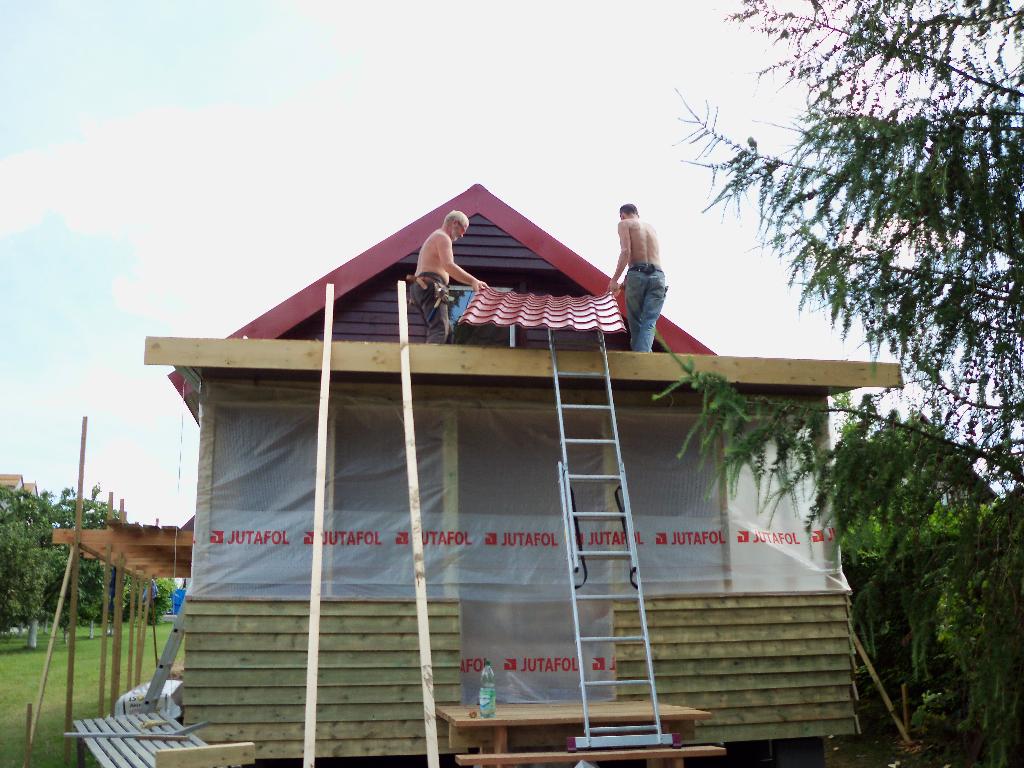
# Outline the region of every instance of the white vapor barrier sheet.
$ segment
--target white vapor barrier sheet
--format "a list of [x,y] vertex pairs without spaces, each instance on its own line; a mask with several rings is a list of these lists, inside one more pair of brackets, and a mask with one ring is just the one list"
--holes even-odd
[[[556,411],[552,403],[462,400],[416,402],[415,419],[428,597],[460,600],[463,700],[474,701],[485,656],[495,666],[501,701],[578,700],[579,686],[564,532],[556,469],[560,454]],[[684,455],[678,455],[695,417],[677,409],[618,407],[618,422],[645,595],[847,591],[832,528],[805,523],[809,499],[787,497],[769,505],[770,492],[745,475],[723,505],[711,455],[701,459],[694,440]],[[199,495],[190,594],[193,598],[309,599],[318,400],[311,389],[214,383],[207,384],[202,397],[203,439]],[[401,404],[392,399],[332,392],[329,424],[323,598],[414,599],[407,482]],[[589,559],[572,577],[582,593],[635,595],[625,562]],[[573,473],[615,474],[614,449],[591,445],[568,448]],[[579,522],[583,550],[623,548],[625,535],[619,521]],[[568,436],[608,438],[608,416],[595,410],[566,413]],[[614,648],[606,644],[586,644],[583,662],[592,680],[615,678]],[[578,511],[615,511],[614,487],[590,484],[574,488]],[[609,605],[597,601],[580,603],[584,633],[603,637],[613,632]]]

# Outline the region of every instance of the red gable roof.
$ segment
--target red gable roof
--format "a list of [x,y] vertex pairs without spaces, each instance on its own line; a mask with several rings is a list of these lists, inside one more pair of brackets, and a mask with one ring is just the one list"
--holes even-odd
[[[610,278],[480,185],[476,184],[454,198],[444,203],[386,239],[316,281],[235,332],[231,337],[277,338],[324,308],[325,285],[333,282],[338,299],[419,248],[428,235],[438,227],[446,214],[453,209],[462,210],[468,217],[478,213],[503,230],[586,290],[599,297],[605,292]],[[710,349],[662,316],[658,321],[657,329],[673,351],[680,353],[714,354]]]

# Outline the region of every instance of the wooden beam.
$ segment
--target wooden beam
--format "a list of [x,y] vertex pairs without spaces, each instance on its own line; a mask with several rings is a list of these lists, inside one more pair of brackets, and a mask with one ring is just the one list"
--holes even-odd
[[582,761],[603,762],[653,760],[664,760],[673,768],[682,768],[685,759],[690,758],[726,756],[726,750],[723,746],[690,746],[675,748],[642,748],[615,750],[600,750],[569,752],[475,753],[456,755],[455,761],[458,766],[478,765],[483,766],[513,766],[538,763],[576,763]]
[[135,661],[136,665],[134,679],[136,687],[141,683],[143,660],[145,647],[146,631],[148,624],[149,614],[152,604],[152,583],[150,574],[146,573],[142,575],[142,583],[139,592],[140,597],[139,614],[140,618]]
[[[83,523],[84,491],[84,471],[87,430],[87,417],[83,417],[81,430],[79,470],[75,514],[75,537],[71,552],[72,567],[69,618],[67,677],[65,712],[65,731],[71,730],[74,686],[76,634],[78,615],[78,588],[79,582],[81,534]],[[64,749],[64,758],[66,763],[70,758],[71,743],[65,740]]]
[[913,742],[903,723],[897,714],[891,700],[888,695],[882,683],[859,638],[855,632],[851,632],[851,636],[853,640],[856,650],[863,660],[868,671],[880,694],[886,708],[893,720],[900,734],[901,738],[905,744],[912,744]]
[[189,747],[178,749],[160,749],[155,752],[155,768],[218,768],[222,766],[243,766],[255,764],[255,742],[242,742],[231,744],[207,745],[200,747]]
[[[439,768],[439,753],[433,685],[433,672],[427,606],[425,568],[420,509],[420,501],[411,380],[410,349],[408,327],[408,306],[405,281],[400,279],[397,283],[399,321],[401,378],[403,398],[403,418],[406,450],[410,519],[410,538],[413,555],[414,577],[419,650],[421,669],[424,723],[427,746],[428,768]],[[438,310],[447,311],[447,306],[441,306]]]
[[326,461],[333,327],[334,285],[329,283],[326,288],[324,319],[324,340],[321,346],[321,373],[319,403],[314,498],[314,514],[308,632],[303,760],[304,768],[314,768],[316,757],[316,733],[321,600],[324,514],[326,483]]
[[[108,544],[118,548],[134,545],[143,545],[149,547],[164,547],[169,550],[176,546],[183,549],[191,548],[193,539],[193,531],[176,531],[172,528],[162,528],[122,527],[116,526],[100,529],[88,529],[81,531],[80,543],[95,551],[101,551]],[[52,540],[54,544],[70,544],[74,536],[72,528],[54,529]]]
[[113,637],[113,643],[111,665],[111,684],[110,707],[111,713],[120,693],[121,656],[123,627],[123,592],[125,580],[125,562],[122,555],[117,561],[115,577],[116,581],[114,598]]
[[31,731],[26,752],[26,764],[29,765],[31,761],[31,755],[40,714],[56,636],[58,632],[64,601],[67,593],[72,567],[72,559],[69,552],[69,556],[57,604],[42,673],[31,726]]
[[128,568],[128,572],[131,574],[129,584],[129,607],[128,638],[126,680],[128,689],[133,688],[134,651],[135,645],[136,605],[137,577]]
[[[111,566],[112,547],[109,543],[105,548],[103,560],[104,565],[102,587],[101,592],[102,598],[101,623],[100,666],[98,688],[98,707],[97,714],[100,718],[105,716],[105,698],[107,655],[107,629],[109,618],[110,597],[109,590]],[[106,520],[108,525],[112,523],[113,517],[114,493],[110,491],[108,497],[108,505],[106,513]]]
[[[867,362],[695,355],[682,357],[693,361],[697,371],[716,373],[737,384],[768,387],[813,388],[837,392],[863,387],[893,387],[903,385],[897,364]],[[320,342],[299,340],[218,339],[147,337],[144,363],[151,365],[189,366],[199,369],[317,371],[319,366]],[[411,374],[551,379],[551,360],[547,350],[416,344],[409,349]],[[400,374],[400,342],[333,342],[331,370],[344,373]],[[673,355],[629,352],[608,352],[609,366],[613,380],[669,383],[678,380],[682,371]],[[596,370],[592,355],[586,352],[564,352],[565,364],[576,370]]]

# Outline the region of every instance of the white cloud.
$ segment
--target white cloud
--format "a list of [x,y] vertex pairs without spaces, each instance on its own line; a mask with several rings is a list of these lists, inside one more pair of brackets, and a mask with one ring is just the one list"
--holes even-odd
[[[51,212],[76,233],[112,237],[131,254],[130,267],[113,277],[112,292],[121,323],[138,329],[138,357],[98,360],[71,397],[60,383],[25,384],[25,403],[47,391],[34,407],[69,399],[68,418],[80,409],[98,426],[89,473],[163,521],[188,509],[194,495],[194,426],[186,417],[184,473],[178,492],[177,451],[182,409],[159,371],[141,366],[142,339],[147,333],[224,336],[477,181],[601,269],[611,271],[617,254],[615,227],[619,204],[633,200],[660,231],[671,286],[666,314],[722,354],[803,357],[867,356],[853,344],[842,345],[821,315],[796,315],[796,295],[785,287],[786,274],[773,258],[755,251],[752,221],[700,211],[707,202],[708,172],[685,164],[696,148],[676,144],[688,133],[676,87],[697,107],[706,100],[721,107],[721,123],[739,137],[755,134],[763,147],[786,140],[785,133],[757,121],[782,122],[799,106],[800,93],[754,84],[753,73],[767,61],[760,38],[720,21],[726,10],[684,3],[522,3],[499,12],[481,4],[308,3],[297,6],[333,43],[343,74],[313,83],[284,100],[245,106],[230,101],[195,109],[168,106],[115,117],[95,114],[79,126],[74,141],[0,158],[0,237],[34,228]],[[112,368],[122,377],[115,386],[104,378]]]

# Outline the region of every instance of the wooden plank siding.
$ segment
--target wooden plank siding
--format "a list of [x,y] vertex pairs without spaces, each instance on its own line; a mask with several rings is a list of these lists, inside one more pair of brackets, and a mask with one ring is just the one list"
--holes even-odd
[[[303,748],[308,602],[195,600],[187,603],[184,701],[186,724],[209,721],[203,732],[206,741],[254,741],[258,758],[301,758]],[[323,601],[322,606],[317,714],[317,757],[424,754],[425,745],[415,603],[411,601]],[[449,705],[460,701],[459,662],[460,630],[459,606],[456,601],[433,601],[429,608],[436,702]],[[446,727],[438,730],[441,752],[449,751]]]
[[[660,701],[712,711],[712,719],[697,724],[696,740],[701,742],[758,740],[856,733],[851,682],[852,663],[848,612],[845,594],[794,594],[710,597],[679,597],[648,599],[645,605]],[[623,678],[645,677],[642,646],[623,645],[617,649],[617,674]],[[616,634],[635,634],[640,620],[633,605],[626,603],[615,606]]]
[[[470,233],[454,244],[456,263],[494,287],[545,295],[585,295],[587,291],[510,235],[480,215],[470,217]],[[396,265],[369,280],[337,301],[334,310],[333,339],[337,341],[398,341],[398,322],[395,283],[415,271],[417,251],[404,256]],[[323,313],[319,312],[282,335],[284,339],[323,339]],[[517,347],[547,348],[547,334],[543,329],[517,330]],[[410,339],[415,342],[423,339],[425,332],[419,312],[409,313]],[[626,334],[612,334],[607,339],[608,349],[624,350],[629,348]]]

